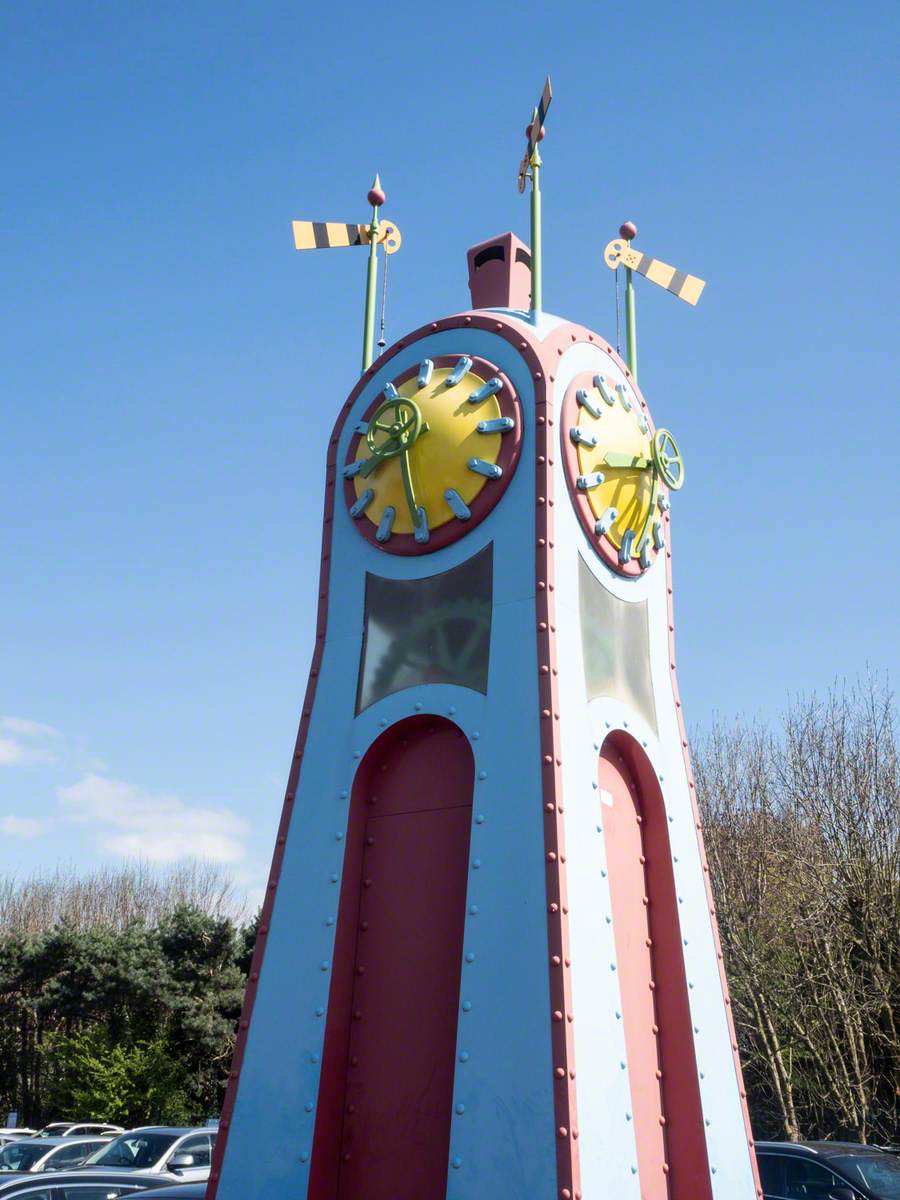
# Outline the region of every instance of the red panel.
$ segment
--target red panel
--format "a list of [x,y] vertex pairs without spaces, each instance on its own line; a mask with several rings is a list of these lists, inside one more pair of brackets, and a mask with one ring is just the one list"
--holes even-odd
[[357,775],[352,798],[318,1109],[309,1197],[322,1200],[443,1200],[446,1188],[474,770],[471,751],[458,729],[439,718],[417,716],[390,730],[369,750]]
[[601,805],[613,912],[617,959],[642,1198],[649,1200],[711,1200],[711,1186],[667,822],[662,795],[649,762],[631,738],[620,735],[605,742],[599,765],[599,785],[613,797],[612,805]]

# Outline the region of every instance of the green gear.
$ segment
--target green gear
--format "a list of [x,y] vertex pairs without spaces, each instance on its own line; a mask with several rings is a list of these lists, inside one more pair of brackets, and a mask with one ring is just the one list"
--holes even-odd
[[406,623],[404,628],[392,639],[388,650],[379,664],[373,680],[373,691],[380,696],[400,689],[395,686],[398,675],[406,667],[416,677],[402,687],[423,683],[449,683],[483,692],[486,681],[491,625],[490,605],[478,600],[459,599],[436,606]]

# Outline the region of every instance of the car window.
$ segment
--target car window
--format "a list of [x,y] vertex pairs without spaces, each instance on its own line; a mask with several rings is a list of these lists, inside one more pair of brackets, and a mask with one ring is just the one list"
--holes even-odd
[[90,1154],[99,1148],[104,1143],[88,1142],[77,1142],[70,1146],[62,1146],[51,1152],[48,1159],[44,1164],[44,1170],[59,1170],[83,1163]]
[[870,1154],[862,1155],[848,1154],[834,1157],[835,1166],[842,1170],[851,1182],[864,1184],[881,1200],[900,1200],[900,1159],[890,1154]]
[[784,1156],[757,1153],[757,1160],[762,1188],[766,1196],[781,1197],[785,1196],[784,1187]]
[[842,1179],[820,1164],[804,1159],[789,1157],[785,1159],[785,1188],[784,1195],[790,1200],[828,1200],[829,1194],[834,1187],[847,1187],[846,1180]]
[[91,1166],[114,1167],[147,1168],[155,1165],[177,1140],[175,1135],[135,1131],[121,1135],[108,1144],[105,1148],[91,1156],[90,1162]]
[[49,1149],[45,1142],[29,1139],[25,1141],[14,1141],[0,1150],[0,1172],[17,1171],[28,1171],[41,1158],[48,1153]]
[[[118,1200],[119,1197],[134,1196],[135,1200],[142,1189],[133,1185],[109,1183],[105,1184],[87,1183],[74,1183],[52,1189],[51,1200]],[[28,1200],[33,1200],[29,1195]]]
[[197,1135],[185,1139],[177,1148],[177,1153],[193,1154],[195,1167],[206,1167],[211,1165],[211,1148],[209,1135]]

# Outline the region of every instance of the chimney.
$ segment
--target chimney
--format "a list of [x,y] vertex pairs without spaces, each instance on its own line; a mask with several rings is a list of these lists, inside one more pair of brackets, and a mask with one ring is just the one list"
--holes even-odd
[[510,308],[528,311],[531,307],[531,254],[529,248],[510,231],[474,246],[468,251],[469,285],[473,308]]

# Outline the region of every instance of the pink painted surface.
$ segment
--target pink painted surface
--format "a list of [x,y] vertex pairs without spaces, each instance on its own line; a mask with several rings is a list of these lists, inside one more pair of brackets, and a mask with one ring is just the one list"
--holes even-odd
[[438,718],[416,716],[387,731],[371,748],[362,763],[353,789],[313,1155],[309,1198],[334,1200],[443,1200],[446,1189],[474,771],[472,754],[459,729]]
[[473,246],[468,252],[469,285],[473,308],[510,308],[528,311],[531,305],[531,254],[529,248],[513,233],[506,233]]
[[712,1193],[671,854],[663,798],[649,761],[633,740],[621,733],[606,740],[599,760],[599,787],[613,803],[601,803],[615,937],[616,953],[642,1200],[711,1200]]

